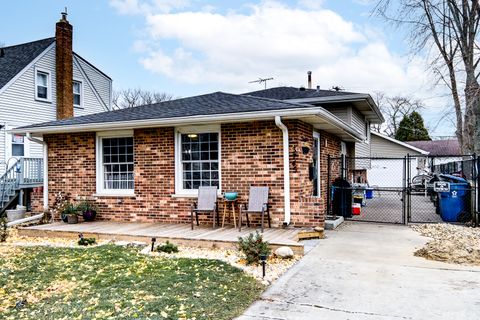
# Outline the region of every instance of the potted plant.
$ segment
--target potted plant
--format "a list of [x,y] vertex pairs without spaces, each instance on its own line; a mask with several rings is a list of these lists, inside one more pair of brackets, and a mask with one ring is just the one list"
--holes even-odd
[[65,205],[62,212],[62,220],[65,221],[70,224],[74,224],[78,223],[78,207],[72,203],[68,201]]
[[94,221],[96,217],[97,213],[97,208],[95,204],[92,201],[88,200],[84,200],[78,205],[79,210],[81,210],[83,217],[85,221]]

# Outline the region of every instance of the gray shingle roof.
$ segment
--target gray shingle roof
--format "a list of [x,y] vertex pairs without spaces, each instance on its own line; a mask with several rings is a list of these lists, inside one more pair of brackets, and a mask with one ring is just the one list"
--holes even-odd
[[449,155],[447,156],[461,155],[460,147],[457,139],[450,139],[446,140],[442,140],[422,141],[412,141],[407,143],[413,146],[430,152],[430,155],[435,156]]
[[55,38],[49,38],[41,40],[7,47],[3,47],[3,58],[0,54],[0,88],[3,87],[44,50],[55,41]]
[[81,125],[99,123],[157,119],[163,119],[207,115],[228,114],[248,112],[302,108],[308,108],[313,106],[263,98],[239,95],[220,92],[217,92],[208,94],[167,101],[160,103],[88,115],[61,120],[31,125],[19,128],[20,129],[30,129],[44,127]]
[[263,90],[255,91],[242,94],[247,95],[266,98],[281,100],[297,99],[308,98],[323,97],[340,96],[346,95],[357,94],[351,92],[328,90],[320,90],[312,89],[289,87],[283,86],[285,87],[276,87]]

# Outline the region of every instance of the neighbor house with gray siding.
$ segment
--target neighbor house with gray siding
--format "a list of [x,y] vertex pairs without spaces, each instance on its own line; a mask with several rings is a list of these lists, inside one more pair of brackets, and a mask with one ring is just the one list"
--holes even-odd
[[[71,38],[66,44],[70,48],[59,48],[56,36],[46,39],[0,48],[0,173],[4,172],[7,161],[12,158],[25,157],[42,157],[42,146],[20,136],[11,135],[8,131],[13,128],[41,122],[58,120],[57,99],[57,81],[72,82],[66,85],[74,92],[73,105],[74,116],[79,116],[106,111],[110,110],[112,94],[112,82],[111,78],[73,51]],[[72,63],[71,77],[67,79],[59,79],[57,74],[56,55],[65,53],[70,54]]]
[[62,14],[61,20],[56,23],[55,37],[0,48],[0,214],[9,207],[26,202],[28,207],[31,192],[34,188],[42,185],[44,166],[43,162],[44,154],[43,141],[39,139],[30,139],[29,137],[11,133],[12,128],[31,125],[35,123],[52,121],[110,111],[112,96],[112,81],[110,77],[72,50],[73,29],[66,18],[66,14]]

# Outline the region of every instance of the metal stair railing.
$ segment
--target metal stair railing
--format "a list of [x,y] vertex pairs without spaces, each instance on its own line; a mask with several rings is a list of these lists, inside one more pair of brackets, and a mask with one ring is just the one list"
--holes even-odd
[[7,168],[4,174],[0,176],[0,212],[3,211],[5,205],[9,202],[11,197],[15,194],[16,190],[18,190],[20,183],[20,175],[21,169],[20,165],[19,160],[16,160],[13,165]]
[[0,175],[0,213],[3,212],[4,207],[9,203],[12,198],[20,188],[36,185],[43,183],[43,158],[19,158],[21,159],[16,159],[12,166],[8,167],[4,174]]

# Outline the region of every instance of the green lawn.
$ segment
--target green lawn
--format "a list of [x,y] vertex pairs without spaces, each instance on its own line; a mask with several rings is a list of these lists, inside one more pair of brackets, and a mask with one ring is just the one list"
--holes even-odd
[[[169,259],[140,255],[136,249],[119,247],[111,244],[93,248],[83,249],[79,248],[15,247],[0,246],[0,319],[173,319],[231,319],[239,314],[256,299],[264,288],[254,279],[244,274],[239,270],[223,262],[203,259]],[[15,308],[16,302],[26,299],[26,306]]]

